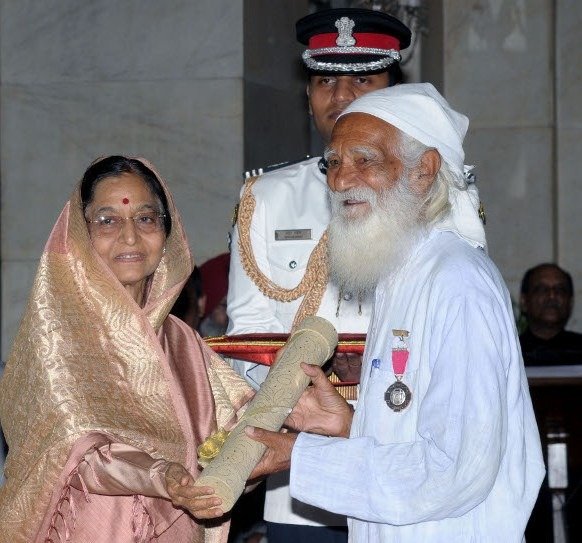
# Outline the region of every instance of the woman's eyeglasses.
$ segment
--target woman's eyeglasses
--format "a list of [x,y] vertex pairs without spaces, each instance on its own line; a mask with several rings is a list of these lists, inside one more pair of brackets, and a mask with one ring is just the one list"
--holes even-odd
[[142,212],[130,217],[125,217],[113,215],[103,215],[91,220],[87,219],[90,231],[99,236],[109,236],[119,234],[126,220],[130,219],[133,220],[135,227],[140,233],[149,234],[157,232],[163,229],[165,214],[158,212]]

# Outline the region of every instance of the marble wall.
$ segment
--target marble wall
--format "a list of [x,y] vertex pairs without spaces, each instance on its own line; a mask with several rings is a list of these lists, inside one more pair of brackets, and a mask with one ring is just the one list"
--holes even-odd
[[[582,190],[576,176],[575,157],[582,152],[581,125],[582,111],[579,104],[582,57],[578,31],[582,22],[582,3],[571,0],[482,0],[469,3],[462,0],[431,0],[430,24],[433,29],[423,44],[426,79],[435,81],[451,103],[470,117],[471,123],[466,142],[467,162],[477,166],[478,183],[487,214],[487,230],[490,254],[498,265],[516,301],[519,297],[519,283],[525,270],[540,262],[555,261],[573,273],[578,300],[582,299],[582,217],[577,209]],[[582,331],[582,301],[575,310],[569,328]]]
[[296,160],[306,155],[309,150],[308,130],[309,118],[307,112],[306,77],[299,57],[303,48],[295,39],[295,21],[308,13],[308,0],[244,0],[244,158],[245,170],[254,169],[282,162]]
[[114,153],[147,156],[168,181],[184,218],[192,249],[199,262],[227,249],[226,237],[240,187],[243,162],[243,1],[220,0],[152,2],[143,0],[80,2],[73,0],[0,0],[0,131],[2,299],[2,358],[5,358],[21,314],[43,245],[60,210],[86,166],[97,156]]
[[556,150],[554,172],[557,180],[555,205],[557,210],[556,241],[556,250],[559,261],[564,267],[572,272],[577,290],[577,305],[574,324],[578,331],[582,331],[582,216],[580,212],[582,199],[582,184],[579,178],[580,159],[582,155],[582,109],[581,105],[582,87],[582,49],[580,35],[582,24],[582,3],[576,0],[562,0],[557,3],[556,20],[556,44],[554,60],[556,73],[554,92],[556,96],[555,113],[557,130],[555,136]]

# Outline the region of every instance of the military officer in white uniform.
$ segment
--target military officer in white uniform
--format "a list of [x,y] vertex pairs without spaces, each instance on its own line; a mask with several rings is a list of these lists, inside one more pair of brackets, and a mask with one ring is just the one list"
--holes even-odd
[[[260,333],[288,333],[305,315],[316,314],[330,320],[341,333],[366,333],[370,314],[369,302],[356,292],[342,292],[335,284],[327,284],[326,231],[330,216],[324,162],[317,157],[277,169],[248,181],[242,191],[237,220],[233,233],[227,309],[230,323],[227,334]],[[307,88],[310,113],[325,144],[329,142],[333,126],[340,113],[359,95],[400,82],[399,52],[410,44],[410,30],[398,20],[382,12],[360,9],[333,9],[314,13],[297,21],[297,39],[307,47],[302,57],[309,76]],[[288,487],[288,473],[274,475],[268,479],[264,518],[267,522],[269,543],[347,541],[346,519],[291,499]],[[255,388],[259,388],[269,369],[257,364],[234,360],[232,365]],[[359,360],[351,366],[345,359],[336,361],[334,368],[343,380],[359,379]]]

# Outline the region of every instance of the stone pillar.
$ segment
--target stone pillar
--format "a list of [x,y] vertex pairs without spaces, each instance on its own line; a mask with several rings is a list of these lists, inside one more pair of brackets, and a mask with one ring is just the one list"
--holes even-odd
[[295,21],[308,13],[308,0],[244,0],[244,157],[245,169],[255,169],[285,161],[298,160],[309,153],[309,118],[307,113],[306,82],[300,59],[302,48],[295,39]]

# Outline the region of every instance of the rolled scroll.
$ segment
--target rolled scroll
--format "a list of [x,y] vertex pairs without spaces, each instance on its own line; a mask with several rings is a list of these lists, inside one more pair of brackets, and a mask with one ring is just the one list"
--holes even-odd
[[203,471],[195,483],[196,486],[211,486],[222,500],[221,508],[226,512],[230,510],[244,490],[246,481],[264,453],[266,446],[249,438],[244,432],[245,426],[255,426],[273,431],[279,431],[290,411],[296,404],[309,383],[309,378],[300,367],[301,361],[322,366],[332,355],[337,344],[338,338],[335,328],[325,319],[313,316],[303,320],[284,346],[277,362],[270,370],[268,375],[236,427],[232,430],[217,456]]

